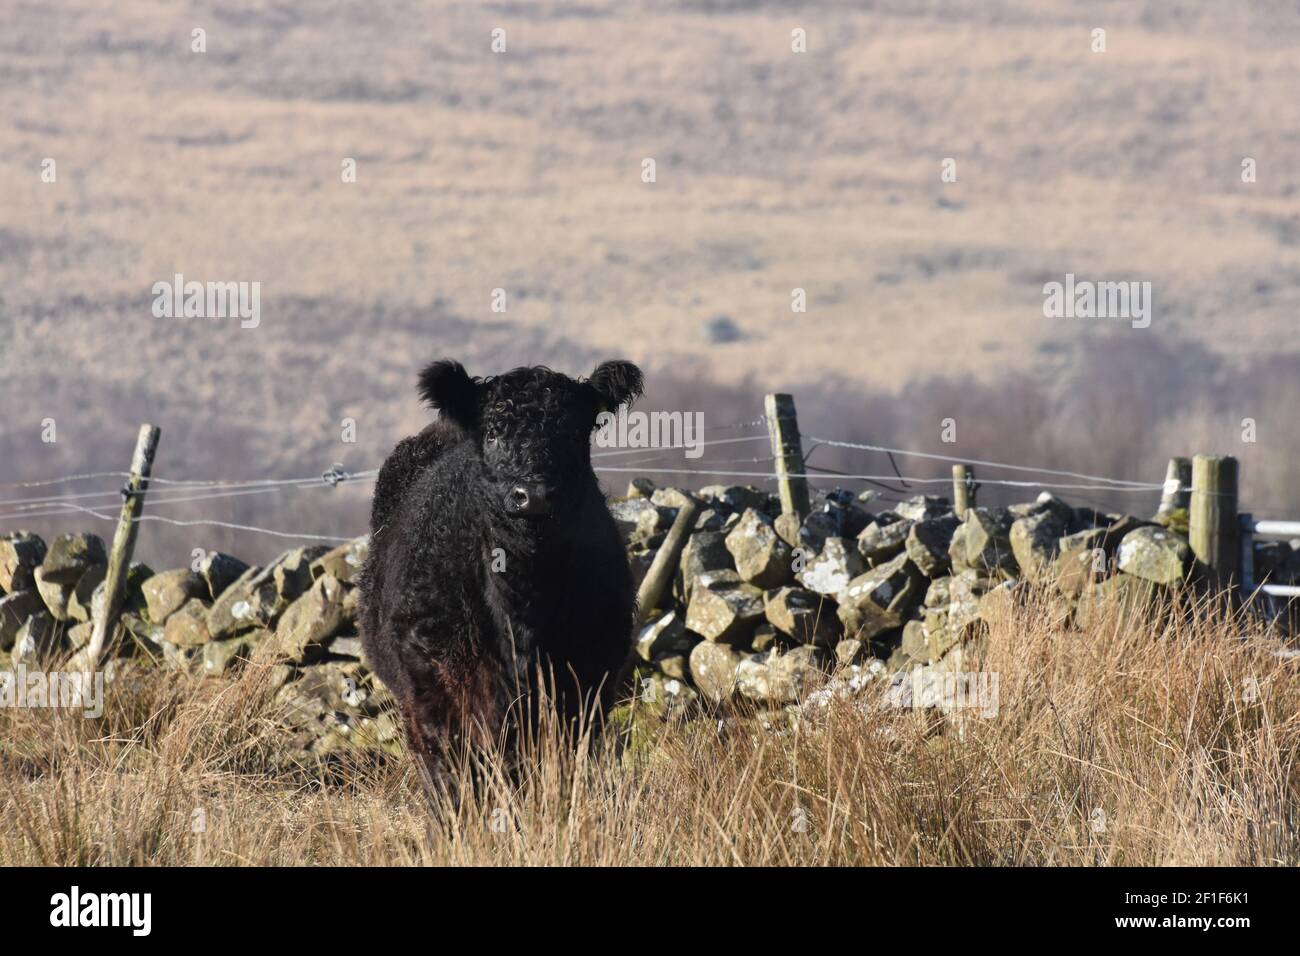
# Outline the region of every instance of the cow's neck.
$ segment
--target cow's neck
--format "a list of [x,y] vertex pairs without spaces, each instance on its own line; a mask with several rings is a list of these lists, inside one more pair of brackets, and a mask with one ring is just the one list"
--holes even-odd
[[484,560],[486,590],[493,614],[497,620],[503,653],[511,649],[516,656],[528,655],[536,649],[538,641],[554,618],[565,589],[558,583],[568,564],[569,540],[562,523],[553,518],[527,519],[504,517],[488,522]]

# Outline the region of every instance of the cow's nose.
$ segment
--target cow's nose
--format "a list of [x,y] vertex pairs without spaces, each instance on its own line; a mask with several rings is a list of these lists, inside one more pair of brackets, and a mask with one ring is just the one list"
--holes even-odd
[[517,515],[530,515],[545,514],[549,512],[549,502],[545,486],[541,484],[515,484],[507,493],[505,497],[505,507],[509,513]]

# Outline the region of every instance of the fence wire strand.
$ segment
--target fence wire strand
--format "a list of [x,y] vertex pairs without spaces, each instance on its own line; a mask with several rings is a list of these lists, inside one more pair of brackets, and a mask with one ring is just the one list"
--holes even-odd
[[[837,481],[886,482],[923,486],[951,484],[951,479],[904,476],[895,468],[894,474],[855,474],[807,465],[805,472],[782,475],[774,471],[715,468],[667,468],[666,454],[693,449],[769,440],[765,433],[705,440],[692,444],[593,452],[593,461],[641,454],[619,465],[592,464],[596,472],[615,474],[631,473],[754,479],[767,482],[784,477],[799,478],[824,484]],[[874,452],[901,456],[1025,472],[1077,480],[1073,482],[1050,482],[980,477],[980,486],[1067,490],[1094,507],[1100,502],[1083,492],[1143,494],[1164,490],[1164,483],[1134,481],[1065,470],[968,458],[810,436],[803,436],[809,446],[805,457],[824,447]],[[374,481],[379,475],[378,468],[349,473],[336,464],[322,474],[298,478],[274,479],[178,479],[151,475],[147,500],[149,507],[249,496],[284,490]],[[123,488],[96,492],[77,491],[0,500],[0,521],[84,514],[109,522],[118,518],[104,513],[75,502],[121,498]],[[211,526],[296,539],[341,542],[351,538],[309,533],[286,532],[254,525],[203,518],[186,520],[148,513],[135,519],[183,527]],[[103,478],[131,478],[129,471],[101,471],[37,480],[0,482],[0,488],[39,488]],[[709,465],[748,464],[767,466],[778,459],[772,456],[712,460]],[[708,428],[712,433],[767,425],[765,416]],[[903,489],[881,484],[892,495],[873,492],[873,500],[900,502]]]

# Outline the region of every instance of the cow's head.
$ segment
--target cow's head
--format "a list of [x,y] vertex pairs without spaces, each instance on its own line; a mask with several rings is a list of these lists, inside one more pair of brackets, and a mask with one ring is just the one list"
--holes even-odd
[[489,477],[507,513],[517,516],[548,515],[560,510],[591,477],[590,438],[599,414],[635,400],[642,392],[642,372],[629,361],[608,361],[599,365],[588,379],[577,380],[543,367],[521,367],[497,376],[471,377],[460,363],[444,359],[431,364],[420,374],[419,387],[422,398],[469,434],[479,447]]

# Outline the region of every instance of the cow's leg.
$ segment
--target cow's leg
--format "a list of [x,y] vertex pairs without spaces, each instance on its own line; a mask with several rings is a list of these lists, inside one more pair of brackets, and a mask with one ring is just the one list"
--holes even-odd
[[482,661],[477,668],[450,670],[441,663],[423,667],[417,675],[408,674],[410,688],[401,698],[401,710],[409,749],[416,760],[422,780],[431,793],[441,789],[455,799],[458,785],[451,774],[451,763],[463,756],[463,750],[493,751],[496,747],[506,721],[508,700],[491,665]]
[[450,782],[446,764],[446,735],[437,732],[434,717],[427,706],[423,706],[409,696],[400,703],[408,749],[414,759],[417,771],[423,785],[431,798],[436,796],[439,791],[450,792]]

